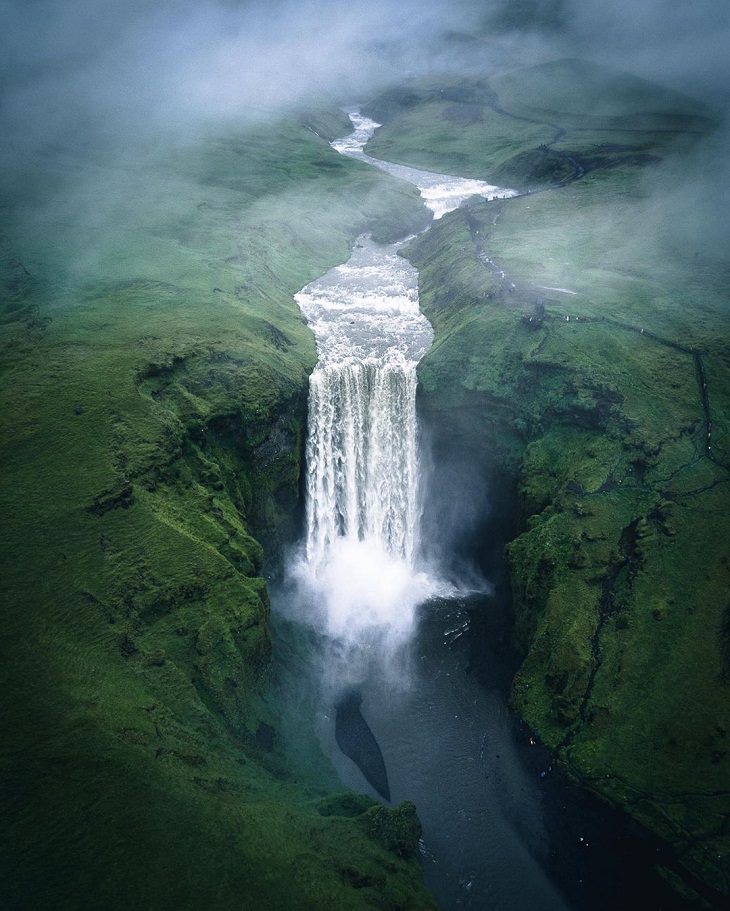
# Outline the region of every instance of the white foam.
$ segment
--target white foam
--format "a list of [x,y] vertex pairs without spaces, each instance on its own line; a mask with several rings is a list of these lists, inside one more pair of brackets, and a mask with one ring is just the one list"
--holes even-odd
[[415,568],[407,559],[390,553],[387,548],[370,540],[360,540],[355,537],[340,537],[333,541],[326,561],[320,564],[303,558],[296,566],[295,576],[321,610],[323,625],[329,637],[354,645],[362,644],[373,631],[387,631],[390,646],[395,648],[408,640],[413,630],[418,605],[433,597],[450,595],[450,590],[428,574]]
[[417,281],[417,271],[404,259],[396,254],[400,244],[376,245],[367,235],[359,238],[347,263],[335,267],[296,294],[295,298],[315,335],[319,357],[318,366],[359,362],[373,365],[416,363],[430,346],[433,334],[430,325],[419,309]]

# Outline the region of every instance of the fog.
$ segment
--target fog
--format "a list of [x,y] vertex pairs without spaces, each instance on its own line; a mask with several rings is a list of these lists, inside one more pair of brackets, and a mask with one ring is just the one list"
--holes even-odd
[[277,111],[333,95],[364,95],[406,75],[442,69],[467,70],[532,63],[558,56],[587,56],[724,104],[730,83],[729,41],[730,9],[722,0],[707,0],[679,5],[663,0],[612,3],[541,0],[514,2],[354,0],[344,3],[333,0],[202,0],[132,0],[122,5],[102,0],[80,0],[72,5],[57,0],[5,1],[0,14],[0,73],[4,90],[2,110],[5,136],[13,140],[10,149],[78,136],[93,131],[101,137],[123,128],[129,144],[164,127],[195,128],[219,119],[252,117],[257,112]]
[[[555,0],[420,2],[413,0],[355,0],[345,3],[328,0],[202,0],[132,0],[124,4],[85,0],[70,4],[54,0],[9,1],[0,9],[0,77],[3,85],[0,202],[15,201],[33,186],[36,172],[45,174],[39,192],[45,200],[58,193],[71,208],[78,186],[99,182],[93,172],[64,174],[62,187],[48,185],[55,158],[61,154],[82,154],[104,163],[123,161],[140,168],[175,143],[188,143],[225,124],[240,125],[324,101],[360,100],[405,77],[432,72],[483,73],[566,56],[582,56],[626,70],[702,98],[724,117],[730,83],[730,7],[720,0],[678,5],[665,0],[605,4],[597,1]],[[704,199],[714,234],[727,229],[717,201],[729,183],[725,134],[717,134],[711,159],[695,168],[698,188],[692,199]]]
[[327,97],[331,92],[358,93],[384,83],[412,67],[419,67],[448,29],[477,24],[467,5],[424,6],[411,0],[402,3],[376,2],[245,2],[170,0],[160,3],[138,0],[120,6],[99,0],[67,4],[53,0],[4,4],[1,74],[5,88],[3,116],[13,139],[33,143],[76,136],[79,129],[109,136],[109,130],[126,128],[130,142],[166,127],[195,127],[225,118],[246,118]]
[[506,4],[490,20],[499,24],[511,41],[528,39],[534,55],[580,57],[633,74],[697,99],[716,122],[716,130],[680,157],[673,158],[644,174],[647,222],[658,224],[673,246],[709,258],[726,262],[730,236],[730,5],[722,0],[700,0],[690,3],[675,3],[670,0],[617,0],[608,4],[599,0],[525,0]]
[[[206,201],[190,197],[193,180],[175,156],[213,138],[296,117],[308,108],[363,103],[386,88],[423,75],[484,76],[567,57],[579,57],[629,72],[694,97],[718,126],[683,154],[646,169],[642,184],[648,235],[657,224],[676,247],[725,260],[730,238],[730,173],[728,99],[730,92],[730,7],[727,0],[699,0],[690,4],[659,0],[255,0],[4,0],[0,7],[0,214],[0,232],[36,248],[29,272],[41,263],[57,277],[111,278],[116,254],[127,273],[170,283],[189,268],[181,233],[197,239],[208,207],[237,210],[226,224],[225,244],[249,192],[230,199],[226,183],[206,185]],[[471,775],[474,806],[505,789],[524,819],[537,804],[516,772],[507,707],[490,694],[492,708],[483,710],[468,648],[469,596],[481,598],[479,612],[502,581],[491,569],[500,561],[499,500],[512,495],[489,488],[487,461],[470,450],[470,428],[451,421],[451,450],[438,438],[409,460],[406,475],[425,500],[409,498],[421,529],[414,545],[395,551],[374,536],[333,536],[318,564],[306,550],[293,551],[274,599],[277,617],[310,624],[311,639],[300,634],[331,732],[331,708],[347,687],[363,687],[366,708],[387,727],[387,701],[422,686],[423,700],[391,717],[390,749],[402,749],[401,771],[425,762],[421,793],[439,800],[438,760],[473,740],[449,781],[459,790]],[[278,231],[293,220],[290,213],[323,208],[315,180],[303,204],[295,176],[278,184],[279,160],[263,180],[256,173],[256,145],[237,144],[242,181],[253,184],[247,227],[267,244],[265,228]],[[483,812],[484,830],[469,830],[448,790],[441,811],[461,844],[471,841],[476,852],[494,841],[491,817]],[[514,673],[497,638],[483,647],[497,680]],[[417,439],[414,362],[411,422],[407,440]],[[381,459],[372,475],[379,481],[398,477]],[[473,735],[490,728],[490,766],[482,766],[485,741]],[[519,880],[521,868],[499,861],[499,868]],[[524,883],[517,883],[524,902],[536,908]],[[343,526],[344,511],[331,509],[334,526]],[[356,475],[366,460],[352,447]],[[381,430],[390,447],[394,420]],[[514,837],[512,818],[501,828]],[[442,647],[458,642],[463,654]],[[259,306],[255,291],[245,306]],[[341,458],[331,472],[343,474]]]
[[[607,3],[594,0],[509,0],[440,2],[417,0],[272,0],[159,0],[132,0],[124,4],[87,0],[71,4],[55,0],[5,2],[0,13],[0,76],[3,85],[0,204],[31,227],[41,216],[78,221],[97,232],[82,254],[67,247],[59,256],[98,266],[121,223],[134,228],[134,199],[150,192],[139,175],[156,172],[169,150],[231,127],[238,129],[316,105],[364,99],[411,76],[442,73],[487,74],[567,56],[580,56],[640,75],[707,102],[721,126],[688,156],[653,169],[646,177],[647,216],[665,223],[677,244],[724,258],[730,233],[728,130],[726,114],[730,81],[730,9],[724,0],[705,0],[680,6],[665,0]],[[476,496],[468,466],[459,465],[450,482],[442,471],[440,551],[433,558],[445,563],[464,548],[460,535],[484,521],[479,511],[465,524],[468,503],[483,502],[482,490]],[[185,193],[170,174],[155,185],[161,197]]]
[[722,109],[730,95],[730,56],[728,50],[730,39],[730,6],[720,0],[695,0],[690,4],[673,3],[668,0],[640,0],[636,2],[621,0],[609,4],[589,0],[565,4],[569,43],[579,52],[607,64],[632,72],[702,99]]

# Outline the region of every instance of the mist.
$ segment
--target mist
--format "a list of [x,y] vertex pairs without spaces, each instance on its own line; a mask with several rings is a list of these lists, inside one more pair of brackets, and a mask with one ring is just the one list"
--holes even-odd
[[[143,222],[153,192],[166,200],[185,197],[185,185],[166,169],[174,151],[231,129],[244,130],[313,107],[369,97],[395,83],[425,75],[482,75],[569,56],[581,56],[693,95],[717,124],[711,135],[682,157],[663,162],[643,178],[647,220],[662,225],[672,243],[705,256],[724,257],[730,235],[730,131],[726,115],[730,80],[730,9],[722,0],[706,0],[679,7],[665,0],[605,5],[597,0],[525,0],[514,2],[356,0],[345,5],[331,0],[237,2],[233,0],[134,0],[121,6],[98,0],[86,0],[70,5],[54,0],[5,3],[0,14],[3,142],[0,154],[0,206],[31,237],[38,222],[79,223],[94,234],[82,252],[65,236],[58,236],[58,268],[104,270],[106,250],[114,251],[116,234]],[[438,465],[439,487],[434,498],[440,523],[430,557],[447,567],[485,520],[479,506],[486,498],[467,458],[453,467]],[[437,533],[426,527],[427,547]]]
[[[569,827],[563,790],[536,738],[559,751],[595,790],[672,836],[680,863],[705,864],[710,887],[728,872],[712,866],[720,836],[707,793],[721,793],[727,761],[721,686],[728,674],[721,521],[729,429],[723,340],[730,231],[730,4],[724,0],[258,0],[4,0],[0,5],[0,280],[5,349],[7,577],[8,796],[9,895],[25,907],[141,906],[221,907],[418,906],[418,856],[443,908],[567,909],[556,887],[560,865],[582,908],[630,907],[612,873],[626,866],[635,842],[595,841],[591,806]],[[658,140],[638,103],[620,127],[581,100],[570,119],[547,96],[569,99],[587,66],[545,67],[543,81],[490,78],[570,57],[602,66],[591,89],[600,103],[630,74],[689,99]],[[380,171],[366,160],[367,136],[347,142],[347,110],[374,116],[388,89],[400,123],[383,122]],[[346,788],[387,801],[416,803],[424,838],[399,840],[416,818],[335,794]],[[681,875],[643,834],[637,863],[681,885]],[[602,876],[583,892],[587,833]],[[569,295],[543,302],[537,281]],[[663,97],[625,80],[634,99]]]
[[2,72],[4,88],[3,117],[14,142],[26,146],[90,135],[103,139],[125,128],[131,131],[124,141],[133,145],[165,128],[186,129],[232,119],[247,120],[338,95],[372,90],[414,67],[418,69],[446,31],[454,27],[469,28],[477,24],[467,5],[444,6],[386,2],[338,4],[333,2],[243,2],[172,0],[161,3],[138,0],[120,7],[98,0],[87,0],[71,6],[48,0],[28,4],[12,3],[4,8]]
[[[84,276],[103,274],[113,268],[114,251],[122,247],[121,235],[149,225],[164,211],[179,211],[190,194],[175,159],[221,136],[240,135],[308,108],[327,105],[334,110],[345,98],[360,98],[431,63],[450,30],[477,27],[478,15],[469,3],[454,6],[358,1],[345,6],[334,2],[245,2],[170,0],[160,3],[138,0],[121,6],[98,0],[85,0],[71,5],[49,0],[4,3],[0,17],[0,57],[2,140],[0,147],[0,201],[5,231],[11,235],[17,253],[32,273],[45,273],[73,288]],[[51,266],[48,249],[39,248],[38,235],[54,236]],[[271,192],[279,196],[291,190],[285,184]],[[249,172],[243,157],[241,174]]]
[[[720,0],[707,0],[680,7],[665,0],[612,4],[563,0],[523,0],[519,2],[406,2],[356,0],[345,5],[331,0],[260,2],[168,0],[160,3],[138,0],[120,6],[99,0],[85,0],[71,5],[52,0],[4,3],[0,18],[0,76],[3,86],[0,204],[32,204],[36,211],[54,204],[87,218],[85,197],[96,192],[95,217],[113,224],[115,200],[108,172],[101,177],[87,164],[142,169],[153,165],[178,144],[186,145],[227,128],[239,129],[307,107],[364,99],[408,77],[442,73],[484,74],[566,56],[580,56],[622,69],[691,95],[708,104],[723,125],[708,147],[699,150],[691,194],[708,212],[707,240],[727,231],[721,204],[728,181],[726,112],[730,79],[730,9]],[[694,219],[694,231],[702,231],[701,219]]]
[[110,138],[125,129],[124,146],[134,145],[166,128],[194,130],[220,121],[249,119],[334,97],[364,96],[404,77],[447,69],[454,72],[526,65],[561,56],[584,56],[679,89],[721,107],[727,99],[730,73],[727,51],[730,11],[722,0],[705,0],[681,7],[664,0],[611,4],[565,0],[524,0],[520,2],[406,2],[356,0],[345,5],[334,0],[276,0],[272,2],[229,0],[166,0],[160,3],[138,0],[120,6],[100,0],[86,0],[70,5],[53,0],[36,0],[30,3],[10,2],[3,5],[0,74],[4,88],[2,111],[8,154],[54,141]]
[[[3,5],[0,71],[4,87],[0,201],[30,235],[40,220],[81,223],[95,234],[84,250],[72,249],[68,237],[58,239],[63,268],[104,271],[106,250],[114,251],[116,234],[143,222],[152,190],[167,200],[185,196],[185,186],[166,170],[173,152],[229,130],[242,131],[314,107],[367,98],[396,83],[424,75],[483,75],[569,56],[581,56],[695,96],[718,125],[712,135],[680,160],[665,162],[644,177],[647,220],[662,224],[673,243],[709,255],[724,256],[730,231],[727,196],[730,179],[726,109],[730,72],[728,54],[730,14],[725,3],[709,0],[678,8],[665,0],[605,5],[595,0],[524,0],[520,3],[359,0],[345,5],[329,0],[260,2],[168,0],[160,3],[138,0],[120,6],[99,0],[86,0],[70,5],[51,0]],[[452,465],[439,463],[429,474],[433,504],[424,525],[424,547],[430,564],[449,577],[477,589],[486,587],[468,552],[468,543],[485,523],[486,491],[469,453]],[[370,595],[362,578],[362,555],[342,549],[341,570],[323,582],[329,601],[342,609],[330,612],[328,633],[337,638],[359,617],[359,633],[380,623],[362,606],[405,603],[397,638],[408,639],[418,604],[429,586],[376,554],[365,575],[379,580]]]
[[[329,0],[260,2],[168,0],[133,0],[122,7],[99,0],[86,0],[70,6],[54,0],[5,3],[2,14],[0,69],[3,85],[0,202],[31,236],[38,221],[76,222],[95,232],[83,252],[60,236],[58,268],[104,271],[106,250],[114,251],[116,234],[143,222],[152,191],[167,200],[185,196],[185,185],[166,169],[174,151],[230,130],[244,131],[309,108],[368,98],[391,85],[425,75],[483,75],[569,56],[581,56],[689,94],[717,125],[711,135],[682,156],[656,166],[642,179],[647,221],[662,225],[671,243],[708,256],[724,257],[730,228],[727,98],[730,84],[730,12],[724,2],[708,0],[679,8],[664,0],[606,5],[595,0],[524,0],[518,3],[358,1],[346,5]],[[452,465],[437,464],[428,474],[433,504],[425,518],[423,546],[430,566],[476,589],[487,585],[473,565],[468,543],[485,523],[486,491],[469,453]],[[329,602],[341,607],[329,612],[327,633],[337,638],[359,617],[353,637],[380,624],[382,617],[368,615],[368,605],[381,604],[387,615],[397,603],[405,604],[396,637],[405,641],[412,631],[416,606],[430,587],[376,553],[374,568],[343,546],[339,571],[323,582]],[[361,571],[379,580],[369,594]]]

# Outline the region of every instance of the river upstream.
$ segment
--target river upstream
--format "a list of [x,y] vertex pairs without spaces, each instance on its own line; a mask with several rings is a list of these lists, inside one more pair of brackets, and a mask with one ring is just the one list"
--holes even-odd
[[[605,868],[605,882],[627,863],[615,850],[607,861],[590,857],[597,828],[614,846],[617,834],[604,819],[596,826],[585,802],[576,814],[569,788],[554,783],[549,761],[510,714],[506,704],[511,659],[483,619],[499,609],[488,582],[447,578],[425,561],[421,525],[427,482],[424,473],[416,406],[416,367],[432,343],[432,328],[419,308],[417,271],[397,252],[408,239],[382,247],[365,235],[357,240],[350,259],[304,288],[295,297],[316,338],[319,361],[311,377],[306,458],[306,534],[290,572],[290,591],[279,610],[300,626],[310,628],[310,691],[320,744],[346,788],[397,804],[405,799],[415,802],[423,827],[422,856],[425,879],[442,908],[512,911],[631,907],[620,889],[612,897],[594,871]],[[430,173],[373,159],[363,149],[378,125],[352,110],[353,134],[332,143],[334,149],[416,185],[436,220],[475,194],[487,199],[515,194],[482,182]]]

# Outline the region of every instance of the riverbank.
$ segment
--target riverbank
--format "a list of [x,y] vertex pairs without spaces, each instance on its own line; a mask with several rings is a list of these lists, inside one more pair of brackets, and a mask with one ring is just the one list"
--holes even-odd
[[[3,247],[4,591],[3,684],[5,694],[3,860],[11,908],[232,907],[246,897],[247,907],[431,907],[416,862],[403,856],[397,833],[414,831],[410,809],[395,817],[362,801],[328,796],[335,785],[324,761],[307,781],[282,749],[277,706],[267,694],[271,655],[260,539],[273,556],[296,523],[306,386],[315,348],[293,300],[294,292],[348,257],[354,238],[367,230],[386,242],[425,226],[416,192],[359,163],[343,161],[326,144],[348,127],[336,111],[178,144],[143,168],[112,166],[93,149],[65,149],[28,166],[29,181],[6,199]],[[664,100],[657,115],[615,111],[579,107],[586,78],[566,80],[545,74],[494,87],[501,106],[531,119],[508,122],[469,86],[427,111],[413,101],[410,135],[392,118],[380,139],[426,136],[424,166],[490,179],[499,167],[537,190],[566,176],[535,144],[563,148],[586,172],[566,187],[509,201],[474,204],[443,217],[407,254],[420,269],[422,303],[436,331],[436,345],[420,369],[423,414],[444,425],[457,418],[465,455],[486,454],[519,492],[521,512],[508,553],[521,662],[512,703],[575,778],[665,838],[682,865],[658,864],[691,906],[727,891],[725,813],[728,799],[726,598],[727,428],[726,267],[675,227],[687,198],[671,194],[703,127],[691,111],[673,115]],[[545,121],[565,124],[565,136],[540,128],[540,95],[554,82],[568,98]],[[488,138],[498,122],[511,145],[498,156]],[[436,143],[435,122],[462,148]],[[550,167],[527,170],[523,150]]]
[[[623,93],[613,94],[614,81],[600,71],[592,80],[571,78],[562,63],[551,75],[549,68],[510,74],[500,85],[512,104],[539,120],[541,105],[552,110],[544,119],[567,127],[559,144],[586,167],[584,177],[554,190],[502,202],[476,203],[448,216],[404,252],[420,271],[422,305],[436,332],[435,345],[420,369],[423,409],[436,421],[461,411],[474,452],[488,452],[506,474],[519,480],[522,526],[508,549],[517,639],[524,660],[513,687],[512,703],[577,781],[621,807],[668,841],[688,873],[683,885],[676,869],[663,870],[687,898],[719,904],[726,889],[726,844],[721,822],[727,795],[728,755],[723,745],[728,720],[723,625],[727,566],[723,549],[727,496],[726,267],[709,249],[677,242],[682,228],[668,219],[662,193],[673,199],[683,160],[691,169],[698,120],[661,92],[648,108],[649,87],[619,80]],[[439,148],[438,167],[445,167],[449,146],[431,144],[433,133],[451,130],[450,104],[462,111],[459,164],[488,180],[501,167],[489,138],[499,80],[486,87],[468,86],[457,100],[435,98],[441,89],[409,87],[407,107],[391,114],[378,139],[381,149]],[[708,451],[705,381],[711,402],[713,438]]]

